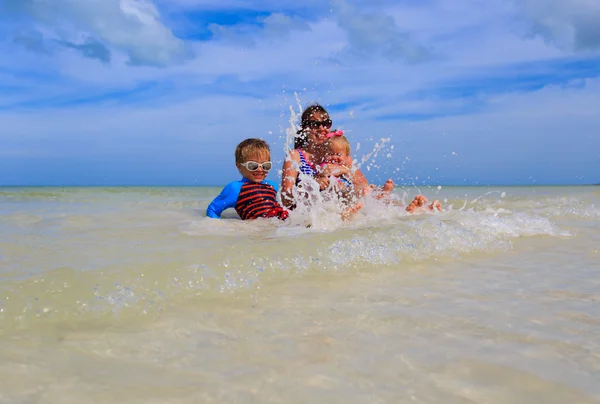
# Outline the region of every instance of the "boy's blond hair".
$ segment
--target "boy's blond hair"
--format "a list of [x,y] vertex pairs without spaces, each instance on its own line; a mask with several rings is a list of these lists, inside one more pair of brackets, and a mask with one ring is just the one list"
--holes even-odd
[[342,144],[348,157],[349,156],[351,155],[351,148],[350,144],[348,140],[345,136],[341,135],[343,136],[336,136],[331,138],[326,142],[327,146],[334,145],[332,144],[338,143]]
[[236,163],[242,163],[246,162],[247,156],[254,153],[259,154],[264,153],[268,155],[270,160],[270,148],[267,142],[261,139],[253,138],[248,138],[239,143],[235,151],[235,159]]

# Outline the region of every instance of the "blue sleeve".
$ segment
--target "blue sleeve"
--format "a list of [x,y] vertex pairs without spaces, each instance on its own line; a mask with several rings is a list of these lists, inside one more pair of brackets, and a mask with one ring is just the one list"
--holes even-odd
[[223,211],[229,208],[234,207],[236,203],[241,189],[242,183],[238,180],[227,185],[221,192],[209,205],[206,212],[207,217],[214,218],[220,218]]

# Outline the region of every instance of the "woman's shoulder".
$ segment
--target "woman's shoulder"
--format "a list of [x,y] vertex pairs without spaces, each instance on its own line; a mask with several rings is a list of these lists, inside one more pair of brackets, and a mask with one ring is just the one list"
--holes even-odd
[[295,161],[300,161],[300,149],[293,149],[288,152],[288,157]]

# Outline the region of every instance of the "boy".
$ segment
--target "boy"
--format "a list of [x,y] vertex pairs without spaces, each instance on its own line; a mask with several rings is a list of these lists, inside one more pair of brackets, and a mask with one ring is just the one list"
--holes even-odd
[[265,141],[254,138],[250,138],[243,141],[236,147],[235,154],[236,165],[243,179],[229,183],[222,191],[209,205],[207,209],[207,216],[213,218],[220,218],[221,214],[225,209],[234,208],[242,220],[276,217],[282,220],[286,219],[289,214],[276,200],[277,192],[277,184],[265,179],[272,166],[270,159],[270,147]]

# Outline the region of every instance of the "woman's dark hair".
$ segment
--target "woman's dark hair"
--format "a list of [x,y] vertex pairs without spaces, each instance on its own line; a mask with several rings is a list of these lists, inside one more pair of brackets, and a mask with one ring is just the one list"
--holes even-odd
[[301,116],[300,129],[297,133],[294,139],[294,149],[303,148],[307,147],[307,135],[305,131],[307,125],[311,120],[311,116],[316,113],[326,114],[329,115],[326,109],[320,104],[315,102],[306,107]]

